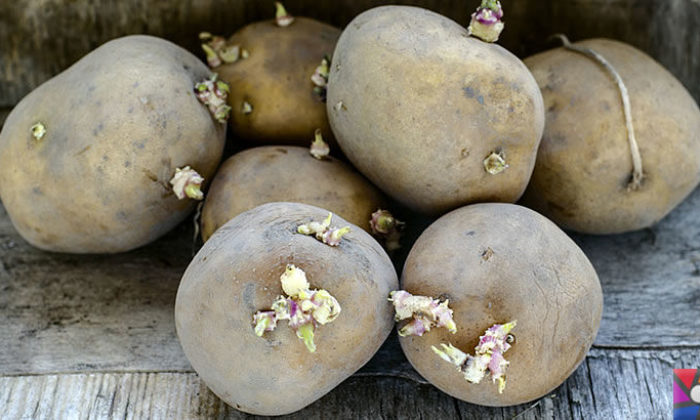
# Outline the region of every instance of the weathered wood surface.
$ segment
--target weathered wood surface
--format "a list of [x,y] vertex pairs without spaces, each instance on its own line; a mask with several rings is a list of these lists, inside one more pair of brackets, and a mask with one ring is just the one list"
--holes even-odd
[[[0,331],[0,372],[5,375],[0,384],[0,418],[19,418],[38,407],[39,418],[65,418],[66,413],[101,416],[113,408],[112,416],[132,418],[244,418],[212,396],[193,374],[177,342],[173,324],[172,310],[177,283],[192,253],[191,224],[183,224],[171,234],[149,246],[126,254],[107,256],[80,256],[45,253],[28,246],[14,231],[4,211],[0,215]],[[694,367],[700,365],[700,308],[697,304],[700,254],[700,221],[697,217],[700,189],[653,230],[609,237],[576,236],[600,273],[605,295],[605,309],[600,332],[590,356],[553,398],[546,398],[520,418],[663,418],[671,412],[671,368]],[[415,410],[416,418],[434,418],[436,412],[447,418],[512,418],[530,405],[506,409],[486,409],[458,402],[429,386],[411,369],[393,336],[365,369],[321,401],[293,417],[398,418]]]
[[[0,206],[0,341],[0,375],[14,375],[0,380],[0,409],[0,418],[9,418],[39,405],[41,410],[61,410],[67,407],[96,410],[113,400],[129,406],[128,418],[151,417],[171,418],[178,412],[185,418],[207,418],[214,414],[226,418],[241,417],[207,392],[193,373],[178,344],[174,329],[172,311],[177,284],[193,252],[191,223],[185,223],[156,243],[126,254],[107,256],[83,256],[47,253],[32,248],[17,235],[4,211]],[[534,418],[589,417],[595,413],[597,418],[662,418],[670,413],[670,377],[672,367],[697,367],[700,350],[700,221],[696,210],[700,205],[700,189],[655,228],[631,234],[601,237],[579,235],[574,237],[590,257],[600,275],[605,296],[605,308],[601,328],[591,355],[564,387],[557,390],[557,398],[544,400],[532,411]],[[417,407],[417,417],[433,418],[434,412],[457,418],[509,418],[528,407],[491,411],[455,401],[427,385],[417,385],[423,380],[410,368],[393,336],[377,355],[359,374],[362,378],[351,379],[327,397],[303,412],[304,416],[324,418],[328,411],[359,418],[398,417],[408,407]],[[590,367],[603,360],[596,371]],[[46,389],[61,389],[54,394]],[[40,398],[35,390],[44,390]]]
[[[218,401],[193,373],[176,340],[172,312],[177,284],[192,254],[192,226],[188,222],[154,244],[126,254],[110,256],[84,256],[52,254],[33,249],[18,236],[0,206],[0,418],[249,418]],[[482,408],[457,401],[426,384],[408,364],[393,336],[368,365],[323,399],[289,418],[414,418],[507,419],[560,418],[645,419],[671,418],[671,369],[700,367],[700,213],[700,190],[695,193],[655,228],[631,234],[602,237],[574,236],[595,265],[603,284],[605,306],[601,328],[589,357],[564,385],[538,403],[504,409]],[[197,52],[196,34],[203,29],[228,34],[244,23],[270,14],[269,2],[249,0],[230,3],[219,0],[148,1],[22,0],[16,2],[0,1],[0,125],[10,107],[26,93],[104,41],[129,33],[148,33],[163,36]],[[597,35],[623,39],[651,53],[683,81],[696,98],[700,98],[700,0],[574,0],[563,2],[504,0],[509,26],[501,43],[522,56],[545,47],[546,34],[565,31],[573,40]],[[388,2],[368,0],[333,2],[287,0],[288,9],[343,26],[357,11]],[[467,1],[394,2],[423,4],[464,24],[473,6]]]
[[[593,350],[584,363],[562,386],[547,396],[533,403],[507,408],[487,408],[460,402],[421,382],[399,379],[385,374],[380,376],[361,374],[349,379],[323,398],[300,412],[281,418],[296,419],[498,419],[657,419],[672,418],[671,372],[673,367],[695,367],[700,365],[700,354],[695,350],[668,351]],[[242,419],[251,417],[227,406],[212,394],[194,373],[91,373],[55,375],[0,377],[0,419],[62,419],[103,418],[136,419]]]
[[[164,238],[149,246],[129,253],[109,256],[85,256],[47,253],[32,248],[15,232],[5,212],[0,210],[0,318],[5,320],[0,326],[0,372],[12,374],[70,372],[87,370],[170,371],[185,371],[190,368],[176,339],[172,312],[179,279],[192,256],[192,225],[186,222]],[[654,229],[630,234],[604,237],[574,236],[595,265],[602,282],[605,308],[596,346],[610,348],[683,347],[700,347],[700,221],[696,210],[700,205],[700,189]]]
[[[129,34],[151,34],[171,40],[199,54],[197,35],[202,29],[227,35],[250,21],[271,18],[273,11],[272,0],[123,0],[119,1],[99,0],[7,0],[0,2],[0,106],[12,106],[31,90],[107,40]],[[507,26],[500,43],[520,56],[524,56],[547,47],[547,39],[552,33],[565,32],[574,40],[590,37],[605,36],[629,42],[654,56],[682,81],[696,98],[700,100],[700,41],[700,2],[696,0],[571,0],[565,1],[517,0],[503,0]],[[314,17],[342,27],[361,11],[382,4],[404,4],[421,5],[448,16],[465,26],[478,1],[448,0],[352,0],[323,2],[307,0],[286,0],[286,5],[292,13]]]

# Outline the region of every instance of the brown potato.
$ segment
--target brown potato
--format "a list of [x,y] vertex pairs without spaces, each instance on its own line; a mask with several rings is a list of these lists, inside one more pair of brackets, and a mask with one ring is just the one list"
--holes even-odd
[[[277,26],[274,20],[253,23],[239,30],[228,41],[228,45],[237,46],[248,53],[248,57],[214,68],[221,78],[232,86],[228,101],[232,109],[231,128],[238,137],[260,144],[293,144],[303,146],[308,145],[316,128],[321,128],[324,136],[332,143],[332,134],[329,127],[324,103],[314,89],[311,77],[325,56],[331,57],[340,29],[305,17],[296,17],[291,25],[284,27]],[[244,103],[251,105],[248,113],[244,111]]]
[[231,157],[222,164],[215,177],[207,194],[201,217],[202,237],[205,242],[218,228],[237,215],[265,203],[281,201],[303,203],[327,209],[369,232],[371,214],[379,208],[386,209],[386,201],[382,194],[364,178],[345,164],[333,158],[319,160],[310,156],[308,148],[289,146],[266,146],[246,150]]
[[700,183],[700,109],[679,81],[650,57],[629,45],[607,39],[592,39],[573,44],[593,49],[610,62],[620,75],[629,93],[633,126],[641,157],[644,176],[639,190],[628,190],[633,164],[619,89],[613,78],[599,63],[580,53],[558,48],[528,58],[524,61],[534,75],[542,91],[546,110],[546,126],[531,182],[523,198],[523,203],[547,216],[564,228],[586,233],[603,234],[631,231],[651,226],[664,217]]
[[[522,62],[502,47],[468,37],[466,29],[449,19],[424,9],[404,6],[385,6],[369,10],[359,15],[346,27],[339,40],[333,57],[328,87],[327,108],[332,129],[343,152],[357,168],[385,193],[415,210],[432,214],[439,214],[466,203],[482,201],[515,201],[521,196],[530,177],[544,123],[544,114],[541,95],[534,79]],[[485,161],[496,154],[505,159],[502,166],[492,165],[493,173],[487,172]]]
[[[402,287],[412,294],[448,298],[458,330],[455,335],[442,328],[434,329],[420,337],[414,336],[402,337],[400,341],[407,358],[420,374],[441,390],[459,399],[479,405],[498,406],[516,405],[541,397],[560,385],[580,364],[593,342],[600,323],[603,303],[601,287],[594,269],[584,254],[569,237],[546,218],[526,208],[510,204],[476,204],[456,210],[440,218],[420,236],[407,258],[402,276]],[[517,320],[517,325],[511,332],[515,340],[503,356],[509,363],[505,371],[506,387],[500,395],[497,386],[488,376],[477,384],[468,382],[455,366],[443,360],[431,350],[431,346],[450,343],[467,353],[473,353],[481,335],[494,324],[503,324]]]
[[[299,224],[323,220],[328,212],[323,209],[299,203],[269,203],[241,214],[219,229],[204,245],[186,270],[178,291],[175,308],[175,318],[178,336],[186,355],[194,368],[215,394],[231,406],[248,413],[263,415],[281,415],[299,410],[324,395],[366,363],[378,349],[393,328],[393,312],[386,296],[399,285],[396,273],[390,260],[379,244],[368,233],[353,225],[337,247],[331,247],[312,237],[296,233]],[[252,322],[255,311],[266,310],[281,293],[280,277],[289,263],[305,271],[312,288],[326,290],[336,298],[342,309],[335,321],[318,327],[315,332],[316,351],[311,354],[285,321],[279,321],[275,330],[256,337]],[[349,224],[341,218],[334,215],[332,226],[343,227]]]
[[40,86],[24,98],[9,115],[0,134],[0,196],[16,229],[30,244],[46,250],[77,253],[106,253],[126,251],[156,239],[184,219],[196,204],[192,199],[176,199],[169,183],[178,168],[190,166],[206,178],[212,176],[221,159],[225,138],[225,124],[217,122],[194,94],[194,85],[211,75],[207,67],[187,51],[167,41],[149,36],[130,36],[108,42],[84,57],[68,69]]

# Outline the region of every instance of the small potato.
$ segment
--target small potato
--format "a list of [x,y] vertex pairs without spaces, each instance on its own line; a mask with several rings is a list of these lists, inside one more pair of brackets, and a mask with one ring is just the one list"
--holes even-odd
[[[239,215],[220,228],[203,246],[185,272],[177,294],[175,312],[177,333],[186,355],[193,367],[211,390],[228,404],[244,412],[261,415],[282,415],[302,409],[328,392],[366,363],[380,347],[393,327],[393,310],[386,296],[399,285],[396,273],[388,256],[377,242],[359,227],[352,225],[337,247],[329,246],[313,237],[296,233],[299,225],[326,218],[328,211],[308,205],[295,203],[269,203]],[[257,337],[253,322],[254,313],[268,309],[283,292],[279,279],[289,263],[304,270],[312,289],[324,289],[335,297],[341,308],[335,321],[317,327],[314,334],[315,352],[311,353],[285,320],[278,321],[275,329]],[[349,223],[334,215],[331,226],[344,227]]]
[[205,242],[218,228],[237,215],[265,203],[280,201],[304,203],[327,209],[352,223],[370,232],[369,223],[372,213],[380,208],[386,209],[386,201],[381,193],[365,179],[345,164],[333,158],[319,160],[310,156],[308,148],[289,146],[268,146],[250,149],[236,154],[223,163],[215,177],[208,192],[202,212],[202,237]]
[[485,201],[513,202],[521,196],[531,175],[544,123],[544,114],[541,95],[533,77],[521,61],[502,47],[468,37],[467,30],[448,18],[424,9],[404,6],[384,6],[369,10],[357,16],[346,28],[339,39],[332,61],[327,94],[327,109],[334,134],[345,155],[362,173],[387,194],[415,210],[431,214],[440,214],[466,203]]
[[185,218],[195,205],[193,200],[175,198],[170,182],[178,168],[189,166],[205,178],[212,176],[221,158],[225,139],[225,125],[217,121],[195,95],[194,84],[212,76],[207,67],[187,51],[167,41],[149,36],[129,36],[108,42],[87,55],[67,70],[43,84],[24,98],[9,115],[0,134],[0,196],[16,229],[30,243],[45,250],[78,253],[109,253],[125,251],[145,244],[162,235]]
[[227,42],[228,48],[238,47],[242,55],[244,50],[246,57],[231,63],[223,63],[213,69],[221,78],[230,84],[231,90],[228,101],[232,109],[231,127],[234,135],[258,144],[293,144],[301,146],[307,145],[316,128],[322,128],[323,136],[332,141],[332,134],[329,127],[323,98],[313,90],[315,86],[311,78],[325,56],[331,57],[340,29],[305,17],[295,17],[290,26],[280,27],[272,20],[253,23],[239,30]]
[[523,198],[523,203],[547,216],[564,228],[591,234],[621,233],[649,227],[664,217],[700,183],[700,109],[681,83],[650,57],[629,45],[606,39],[593,39],[572,44],[592,49],[604,57],[618,72],[628,90],[633,127],[640,154],[643,177],[639,188],[630,188],[633,161],[620,91],[613,78],[600,63],[578,52],[558,48],[530,57],[525,60],[542,90],[546,111],[546,126],[531,182]]
[[[420,374],[441,390],[464,401],[485,406],[506,406],[524,403],[545,395],[561,384],[580,364],[594,340],[600,323],[603,303],[601,287],[594,269],[584,254],[571,239],[546,218],[526,208],[510,204],[477,204],[458,209],[440,218],[421,235],[409,253],[402,276],[402,287],[412,294],[448,299],[457,329],[455,335],[443,328],[436,328],[420,336],[407,336],[400,339],[401,346],[410,362]],[[500,394],[498,382],[488,375],[477,383],[469,383],[456,366],[440,358],[431,348],[444,349],[440,344],[451,344],[466,353],[473,354],[481,336],[495,324],[503,325],[515,321],[516,325],[510,332],[509,349],[502,354],[509,363],[505,369],[505,387]]]

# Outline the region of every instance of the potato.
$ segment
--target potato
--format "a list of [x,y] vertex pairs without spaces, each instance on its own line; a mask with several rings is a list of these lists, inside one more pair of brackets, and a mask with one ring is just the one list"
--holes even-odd
[[[402,276],[402,288],[413,294],[448,299],[458,331],[454,334],[443,328],[434,329],[423,335],[401,337],[400,343],[409,361],[421,375],[441,390],[459,399],[479,405],[498,406],[516,405],[541,397],[560,385],[580,364],[592,344],[600,323],[603,302],[601,288],[594,269],[582,251],[553,223],[531,210],[512,204],[491,203],[466,206],[441,217],[421,235],[409,253]],[[502,393],[489,375],[478,383],[469,383],[455,366],[440,358],[430,347],[443,348],[440,344],[451,344],[466,353],[473,354],[480,337],[487,329],[496,324],[502,325],[514,321],[518,322],[510,332],[514,338],[510,349],[502,354],[509,363],[505,371],[506,385]]]
[[596,61],[578,52],[558,48],[527,58],[525,62],[534,75],[542,91],[546,109],[546,127],[532,179],[523,199],[523,203],[547,216],[564,228],[586,233],[603,234],[626,232],[651,226],[664,217],[698,185],[700,176],[700,109],[681,83],[653,59],[629,45],[606,39],[593,39],[572,44],[593,49],[609,61],[619,74],[628,90],[633,127],[641,158],[643,177],[639,189],[629,188],[633,163],[620,93],[613,77]]
[[194,200],[177,200],[169,183],[178,168],[190,166],[205,178],[211,176],[220,161],[225,139],[225,125],[216,121],[194,94],[195,83],[210,77],[211,73],[195,56],[168,41],[148,36],[129,36],[108,42],[84,57],[67,70],[46,82],[25,97],[8,116],[0,136],[0,196],[15,227],[28,242],[45,250],[78,253],[109,253],[125,251],[152,241],[183,220],[194,207]]
[[[214,393],[230,405],[244,412],[262,415],[279,415],[297,411],[323,396],[368,361],[387,337],[393,326],[392,308],[387,299],[388,293],[399,285],[391,262],[379,244],[366,232],[353,225],[337,247],[331,247],[312,237],[296,233],[300,224],[324,219],[329,212],[319,208],[299,203],[268,203],[239,215],[220,228],[203,246],[185,272],[177,294],[175,312],[177,333],[186,355],[193,367]],[[331,323],[318,326],[315,332],[316,351],[311,353],[284,320],[279,322],[276,329],[257,337],[252,322],[255,311],[267,310],[282,291],[279,278],[289,263],[304,270],[313,289],[326,289],[341,305],[340,315]],[[331,226],[344,227],[349,223],[335,215]]]
[[319,160],[310,156],[308,148],[289,146],[264,146],[243,151],[226,160],[218,171],[208,192],[202,212],[201,223],[202,238],[205,242],[218,228],[237,215],[265,203],[279,201],[304,203],[327,209],[369,232],[372,213],[380,208],[386,209],[386,201],[381,193],[365,179],[345,164],[333,158]]
[[431,214],[439,214],[467,203],[481,201],[515,201],[520,197],[530,178],[544,122],[542,98],[534,79],[522,62],[502,47],[468,37],[465,29],[447,18],[420,8],[401,6],[386,6],[372,9],[357,16],[346,28],[339,39],[332,61],[327,94],[327,108],[332,129],[343,152],[357,168],[385,193],[415,210]]
[[272,20],[253,23],[239,30],[228,40],[224,49],[238,47],[239,51],[247,56],[230,63],[223,62],[213,70],[232,86],[228,102],[233,111],[230,122],[233,133],[240,138],[260,144],[292,144],[307,146],[316,128],[321,128],[324,136],[332,142],[332,134],[329,127],[323,98],[313,91],[315,86],[311,78],[325,56],[331,57],[340,29],[305,17],[295,17],[290,26],[280,27]]

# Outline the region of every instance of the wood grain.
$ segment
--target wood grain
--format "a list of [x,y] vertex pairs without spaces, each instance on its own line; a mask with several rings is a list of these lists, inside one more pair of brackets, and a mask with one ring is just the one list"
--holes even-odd
[[[16,234],[4,209],[0,211],[0,419],[55,419],[78,418],[228,419],[251,418],[225,405],[194,375],[177,342],[172,313],[177,284],[195,249],[191,222],[184,223],[158,242],[129,253],[111,256],[83,256],[47,253],[32,248]],[[483,408],[457,401],[427,384],[407,363],[394,334],[366,366],[317,403],[287,418],[322,419],[330,418],[585,419],[671,418],[671,369],[700,367],[700,245],[700,191],[696,192],[655,228],[630,234],[600,237],[573,235],[595,266],[603,285],[605,306],[600,332],[588,357],[564,385],[537,402],[504,409]],[[272,2],[251,0],[41,0],[0,1],[0,125],[13,105],[31,90],[107,40],[127,34],[146,33],[164,37],[198,53],[197,33],[203,29],[228,35],[247,22],[272,16]],[[551,33],[564,32],[573,40],[596,36],[618,38],[641,48],[666,65],[700,100],[700,0],[573,0],[569,1],[503,0],[508,28],[501,43],[522,57],[551,46],[546,39]],[[474,5],[460,0],[316,2],[308,0],[288,0],[285,5],[295,14],[312,16],[342,26],[361,10],[387,3],[423,5],[465,24]],[[414,239],[429,220],[416,218],[411,232]],[[399,268],[406,249],[397,258]]]
[[700,206],[700,190],[696,190],[668,216],[653,228],[628,234],[600,236],[573,235],[574,240],[580,245],[595,267],[603,286],[604,298],[604,312],[600,330],[595,344],[599,346],[621,348],[697,346],[700,342],[700,242],[700,218],[697,211]]
[[[193,252],[191,223],[185,223],[156,243],[132,252],[118,255],[86,256],[47,253],[30,247],[15,231],[3,209],[0,214],[0,317],[7,321],[0,324],[0,372],[16,374],[26,373],[79,372],[87,370],[180,371],[190,369],[176,338],[172,313],[177,286]],[[600,347],[627,348],[700,346],[700,231],[700,222],[696,209],[700,207],[700,190],[695,193],[654,229],[630,234],[600,237],[574,236],[595,265],[603,286],[605,303],[602,323],[595,345]],[[389,367],[380,357],[379,363]]]
[[[560,387],[539,401],[507,408],[481,407],[455,400],[430,385],[387,375],[369,377],[361,375],[350,378],[333,391],[304,410],[281,418],[288,419],[386,419],[401,418],[424,419],[448,418],[471,419],[654,419],[669,418],[672,411],[671,375],[674,368],[699,366],[700,358],[698,351],[686,349],[667,351],[594,350],[572,376]],[[0,417],[4,419],[38,418],[43,419],[121,418],[128,419],[236,419],[253,418],[227,406],[208,390],[196,374],[168,372],[135,372],[131,373],[84,373],[80,374],[0,377]]]
[[[150,34],[166,38],[199,54],[197,34],[204,30],[229,35],[246,23],[271,17],[273,12],[272,1],[246,0],[124,0],[18,0],[0,2],[0,106],[12,106],[39,84],[61,71],[90,51],[108,40],[129,34]],[[549,47],[547,40],[552,33],[565,32],[573,40],[603,36],[615,38],[632,44],[651,54],[683,82],[696,99],[700,98],[700,31],[695,30],[700,24],[700,3],[696,0],[582,0],[545,2],[537,0],[503,0],[507,27],[500,43],[522,57]],[[424,6],[466,25],[477,1],[467,2],[459,0],[360,0],[332,2],[322,2],[307,0],[286,0],[287,7],[293,14],[310,16],[343,27],[359,12],[381,4],[408,4]]]
[[[172,319],[173,303],[178,281],[193,252],[192,225],[187,222],[156,243],[129,253],[110,256],[83,256],[47,253],[32,248],[17,235],[4,211],[0,208],[0,365],[1,375],[14,375],[0,378],[0,418],[130,418],[244,418],[210,394],[194,375],[177,342]],[[600,237],[579,235],[574,237],[592,259],[602,281],[606,304],[600,331],[589,357],[553,398],[545,398],[519,418],[662,418],[670,416],[670,374],[673,367],[697,367],[700,362],[700,309],[697,305],[700,287],[700,221],[696,209],[700,207],[700,190],[695,193],[655,228],[630,234]],[[393,334],[377,355],[358,374],[315,405],[297,415],[310,417],[395,418],[406,415],[416,418],[471,418],[511,418],[530,406],[497,410],[485,409],[458,402],[428,386],[408,364]],[[413,238],[429,221],[419,219],[413,227]]]

